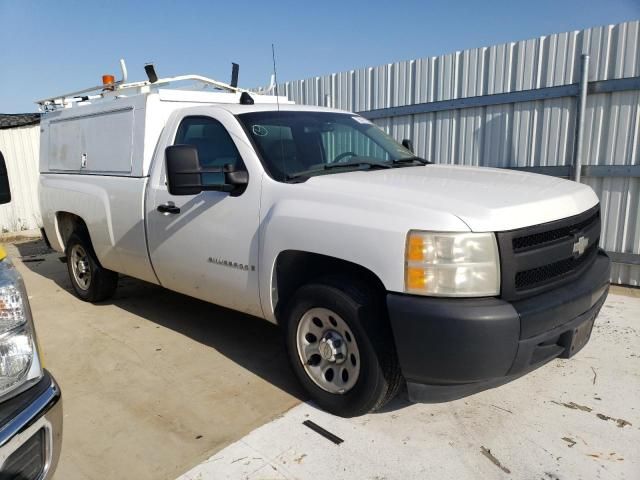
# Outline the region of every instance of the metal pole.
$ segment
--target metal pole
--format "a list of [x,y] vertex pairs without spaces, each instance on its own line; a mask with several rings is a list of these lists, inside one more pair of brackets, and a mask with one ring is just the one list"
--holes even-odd
[[579,93],[577,105],[576,130],[575,139],[575,146],[573,166],[573,174],[575,182],[580,182],[581,178],[583,133],[584,131],[584,119],[586,107],[588,84],[589,56],[590,55],[584,54],[581,57],[581,77],[579,85]]

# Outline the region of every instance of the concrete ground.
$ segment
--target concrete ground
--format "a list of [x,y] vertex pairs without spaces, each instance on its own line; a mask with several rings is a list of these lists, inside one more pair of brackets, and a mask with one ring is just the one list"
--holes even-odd
[[[640,299],[614,293],[610,296],[597,321],[590,343],[575,357],[569,360],[557,360],[510,384],[450,403],[434,405],[411,405],[400,397],[385,412],[348,420],[329,415],[308,404],[303,404],[224,449],[182,476],[178,480],[224,479],[287,479],[310,480],[319,478],[383,480],[432,479],[541,479],[545,480],[576,479],[640,479]],[[344,440],[338,446],[302,424],[310,420]]]
[[[39,241],[27,240],[7,248],[27,284],[45,365],[62,385],[65,415],[62,455],[56,479],[134,478],[139,479],[305,479],[513,478],[558,479],[599,478],[640,479],[640,290],[614,289],[597,321],[591,342],[572,360],[557,360],[514,383],[458,401],[439,405],[410,405],[402,396],[381,413],[348,420],[333,417],[306,403],[285,358],[277,329],[266,322],[226,310],[132,279],[122,278],[115,299],[96,306],[82,302],[72,294],[65,265]],[[345,440],[338,446],[301,424],[309,419]]]
[[72,293],[65,264],[59,261],[59,254],[48,251],[41,241],[27,241],[7,246],[8,253],[25,280],[46,368],[52,372],[63,390],[64,426],[62,454],[55,478],[67,480],[116,479],[172,479],[249,432],[299,403],[301,394],[282,348],[278,329],[265,321],[233,312],[129,278],[121,279],[115,299],[95,306],[78,300]]

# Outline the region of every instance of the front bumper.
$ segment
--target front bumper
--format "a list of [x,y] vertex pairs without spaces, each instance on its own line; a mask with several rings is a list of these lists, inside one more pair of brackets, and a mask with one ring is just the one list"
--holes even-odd
[[601,250],[593,264],[577,281],[548,292],[512,303],[496,298],[461,299],[426,297],[389,293],[386,300],[401,368],[407,382],[409,397],[414,402],[437,403],[456,399],[506,383],[527,373],[558,357],[569,357],[581,349],[588,340],[592,324],[607,296],[610,276],[610,260]]
[[59,458],[62,439],[62,403],[60,389],[51,375],[45,371],[43,378],[34,385],[18,395],[0,403],[0,480],[18,478],[22,480],[40,480],[52,478]]

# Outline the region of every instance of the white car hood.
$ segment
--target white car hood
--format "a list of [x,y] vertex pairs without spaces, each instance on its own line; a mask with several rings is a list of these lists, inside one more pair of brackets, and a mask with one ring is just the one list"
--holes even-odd
[[349,196],[365,200],[373,198],[378,200],[387,199],[396,203],[405,203],[415,208],[422,206],[426,209],[448,212],[458,217],[473,231],[504,231],[552,221],[578,214],[596,205],[599,200],[590,187],[570,181],[548,176],[495,168],[440,165],[429,165],[370,171],[360,171],[311,177],[306,183],[327,193],[332,191],[343,194],[348,192]]

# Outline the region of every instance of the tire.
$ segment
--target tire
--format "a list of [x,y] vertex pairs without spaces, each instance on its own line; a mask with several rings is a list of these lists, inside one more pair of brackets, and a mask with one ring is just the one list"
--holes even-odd
[[[319,282],[302,286],[294,295],[287,307],[285,317],[285,339],[289,358],[295,373],[310,396],[322,409],[342,417],[354,417],[378,410],[397,394],[403,381],[398,362],[384,299],[365,283],[357,283],[342,277],[324,279]],[[328,380],[328,368],[334,371]],[[316,338],[306,338],[309,333]],[[318,327],[317,319],[324,327]]]
[[82,235],[74,232],[69,238],[67,242],[66,249],[67,267],[71,283],[76,294],[80,299],[89,302],[98,302],[103,301],[112,297],[117,287],[118,277],[117,273],[102,267],[98,261],[90,241],[87,235]]

